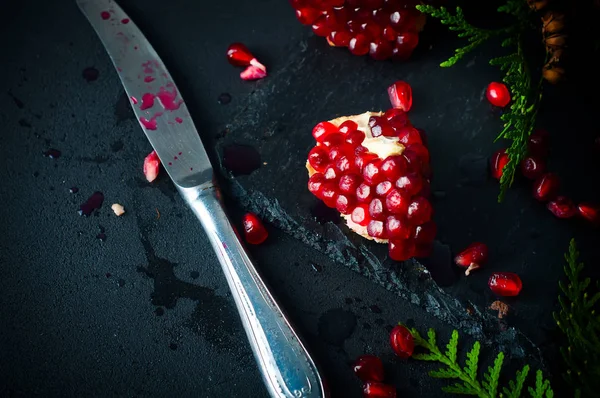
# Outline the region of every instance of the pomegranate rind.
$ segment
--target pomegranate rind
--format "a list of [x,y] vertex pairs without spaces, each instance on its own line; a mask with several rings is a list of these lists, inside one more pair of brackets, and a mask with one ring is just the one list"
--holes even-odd
[[[384,137],[386,136],[373,137],[368,122],[370,117],[375,116],[383,116],[384,112],[366,112],[358,115],[342,116],[328,121],[337,127],[349,120],[353,121],[358,125],[357,129],[365,133],[365,139],[361,145],[365,147],[371,152],[377,154],[381,160],[393,155],[401,155],[405,149],[404,145],[399,142],[397,137]],[[380,243],[387,243],[388,239],[375,238],[370,236],[367,231],[367,226],[362,226],[352,221],[351,214],[341,214],[347,225],[351,230],[364,238]],[[318,172],[306,161],[306,167],[309,177]]]

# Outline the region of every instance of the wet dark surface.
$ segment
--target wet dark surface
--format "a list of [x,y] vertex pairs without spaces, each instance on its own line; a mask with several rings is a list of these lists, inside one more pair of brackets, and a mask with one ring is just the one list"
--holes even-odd
[[[361,389],[348,364],[356,357],[368,352],[382,356],[388,377],[404,397],[438,397],[442,382],[426,377],[427,364],[396,360],[387,344],[388,332],[398,320],[422,330],[432,326],[440,331],[441,341],[456,327],[466,339],[479,338],[485,355],[503,349],[516,367],[525,359],[534,366],[556,371],[556,335],[551,314],[556,305],[557,281],[562,275],[562,256],[571,237],[577,237],[585,261],[597,264],[597,233],[578,221],[558,220],[531,198],[529,183],[519,177],[503,204],[496,203],[498,185],[487,176],[487,157],[502,144],[492,142],[500,127],[499,114],[482,101],[484,86],[501,75],[486,63],[494,46],[484,47],[450,70],[437,68],[458,43],[447,36],[426,42],[407,64],[395,64],[354,57],[344,50],[334,49],[299,25],[286,1],[189,3],[129,0],[121,3],[158,50],[175,78],[218,173],[232,218],[237,221],[244,210],[252,210],[268,221],[269,239],[263,245],[249,247],[260,269],[322,368],[335,397],[361,397]],[[182,396],[187,397],[266,396],[224,278],[202,230],[163,171],[154,183],[145,182],[141,162],[152,149],[134,118],[118,77],[98,39],[74,3],[66,0],[32,7],[24,2],[0,3],[0,15],[9,16],[0,27],[0,47],[4,51],[0,76],[0,200],[0,264],[3,274],[0,280],[0,396]],[[411,121],[427,131],[434,174],[432,185],[439,234],[431,259],[397,264],[388,259],[385,247],[352,236],[336,214],[322,207],[306,190],[305,156],[312,145],[311,128],[317,121],[389,107],[385,88],[398,78],[411,82],[414,99]],[[547,92],[553,102],[541,110],[540,124],[549,129],[553,140],[549,167],[564,178],[564,192],[579,200],[600,200],[588,181],[597,181],[599,166],[593,158],[593,99],[572,86]],[[519,298],[508,300],[509,316],[500,321],[488,307],[495,299],[485,284],[492,270],[519,272],[525,286]],[[226,64],[224,51],[231,42],[242,40],[269,67],[270,76],[259,82],[241,82],[238,69]],[[451,256],[475,240],[489,244],[490,263],[467,278],[451,264]],[[96,191],[103,193],[105,203],[79,218],[78,208]],[[231,148],[243,148],[253,156],[234,156],[231,164],[225,157]],[[123,204],[128,212],[116,218],[109,205]],[[40,156],[51,148],[59,148],[62,156]],[[577,139],[565,138],[570,131],[581,132]]]

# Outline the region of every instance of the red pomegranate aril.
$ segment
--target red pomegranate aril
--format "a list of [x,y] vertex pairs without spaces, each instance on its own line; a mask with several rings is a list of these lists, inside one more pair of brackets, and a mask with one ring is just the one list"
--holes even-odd
[[240,43],[233,43],[228,47],[227,52],[227,58],[230,64],[237,66],[249,66],[254,58],[255,58],[244,44]]
[[399,239],[404,240],[410,238],[413,233],[413,229],[403,218],[396,216],[392,215],[387,217],[385,223],[385,227],[387,236],[391,239]]
[[522,282],[520,278],[516,273],[508,272],[498,272],[492,274],[489,279],[488,285],[494,294],[501,296],[505,296],[509,297],[518,295],[522,289]]
[[468,276],[472,270],[480,268],[487,260],[488,256],[488,249],[486,244],[478,242],[475,242],[470,245],[464,250],[456,256],[454,260],[456,264],[467,269],[465,273]]
[[407,127],[401,128],[398,132],[398,137],[400,143],[406,146],[413,144],[422,144],[421,138],[418,130],[409,126],[405,126]]
[[548,203],[547,207],[556,217],[561,218],[571,218],[577,213],[577,209],[574,204],[572,200],[566,197],[562,196],[558,196],[552,201]]
[[364,382],[376,381],[381,382],[384,378],[384,369],[382,361],[377,357],[373,355],[362,355],[354,362],[353,369],[356,375]]
[[548,201],[554,199],[557,195],[560,183],[559,177],[553,173],[546,173],[536,180],[533,187],[533,194],[536,199],[540,201]]
[[352,54],[360,56],[369,53],[369,41],[366,35],[361,33],[359,33],[351,39],[348,45],[348,49],[350,50]]
[[374,41],[370,43],[369,53],[372,58],[376,60],[384,60],[390,58],[393,52],[393,48],[389,41],[384,39],[379,38]]
[[530,136],[528,140],[528,147],[530,154],[545,158],[548,152],[548,147],[549,135],[547,131],[543,129],[536,129]]
[[377,123],[371,127],[371,133],[373,137],[378,137],[382,135],[386,137],[396,137],[396,132],[386,119],[382,117],[377,117]]
[[397,180],[400,176],[406,172],[408,165],[406,158],[400,155],[394,155],[386,158],[382,163],[381,167],[381,171],[385,177],[390,180]]
[[366,137],[365,133],[359,130],[354,130],[356,131],[351,131],[346,137],[346,142],[354,147],[358,146],[362,144]]
[[502,176],[503,172],[503,168],[505,167],[509,160],[508,156],[505,149],[500,149],[494,153],[491,159],[490,164],[491,174],[494,179],[500,180]]
[[330,33],[331,25],[331,20],[328,21],[328,17],[330,17],[330,15],[322,15],[315,20],[312,25],[312,29],[314,33],[318,36],[325,37]]
[[383,202],[378,198],[374,198],[376,199],[372,199],[369,205],[369,215],[370,215],[372,219],[381,221],[385,219],[386,215],[384,211],[384,207]]
[[308,162],[315,170],[319,172],[323,172],[329,163],[329,155],[326,150],[326,149],[320,146],[316,146],[309,152],[308,157]]
[[382,239],[386,238],[384,226],[384,222],[377,220],[372,220],[368,223],[367,228],[367,232],[369,236]]
[[338,185],[333,181],[325,181],[322,186],[321,191],[321,198],[328,207],[335,208],[336,206],[336,201],[338,193],[336,189]]
[[[408,122],[408,116],[406,112],[401,109],[395,108],[391,108],[384,112],[384,117],[389,121],[397,117],[401,117],[402,118]],[[404,125],[403,125],[399,127],[404,127]]]
[[319,10],[309,7],[302,8],[296,9],[296,17],[302,24],[306,25],[310,25],[314,23],[321,14]]
[[334,31],[329,34],[328,38],[335,46],[342,47],[347,47],[349,44],[352,37],[351,33],[345,30],[337,30],[339,31]]
[[411,86],[407,83],[403,81],[397,81],[388,87],[388,92],[389,98],[393,108],[400,109],[407,112],[411,109],[412,103],[412,91]]
[[371,220],[368,209],[370,207],[366,204],[358,204],[353,210],[351,214],[351,220],[355,223],[362,226],[367,226]]
[[143,172],[147,181],[150,182],[154,181],[157,177],[159,172],[160,160],[156,152],[153,151],[145,157],[143,165]]
[[336,159],[335,164],[336,169],[341,173],[349,173],[358,172],[358,170],[355,164],[354,158],[346,155],[342,155]]
[[389,20],[393,28],[399,31],[408,31],[407,27],[410,27],[410,21],[413,16],[409,9],[401,9],[391,13]]
[[384,175],[381,171],[381,166],[382,162],[380,160],[376,160],[369,163],[364,167],[363,172],[363,176],[365,183],[372,186],[376,185],[384,179]]
[[[343,155],[354,157],[354,151],[353,147],[348,144],[343,144],[330,147],[328,151],[328,160],[334,161],[341,156],[345,156]],[[327,148],[323,146],[318,147],[321,148],[327,153]]]
[[373,196],[372,188],[368,185],[364,183],[361,183],[356,190],[356,197],[358,202],[362,203],[366,203],[370,202]]
[[395,214],[399,214],[403,215],[406,214],[410,200],[406,195],[402,193],[397,189],[393,188],[386,196],[386,208],[388,212]]
[[[371,40],[372,45],[374,41],[378,41],[380,40],[383,33],[383,28],[379,25],[373,22],[367,22],[363,24],[362,25],[362,30],[366,37]],[[391,52],[391,45],[390,47],[390,54]],[[386,42],[386,44],[390,44],[388,43]]]
[[421,191],[423,186],[423,181],[421,177],[416,173],[409,173],[396,180],[395,185],[398,190],[411,197],[415,195]]
[[343,214],[347,214],[351,213],[355,206],[355,198],[352,196],[345,194],[338,194],[336,198],[336,208],[339,212]]
[[337,127],[329,122],[320,122],[312,129],[312,134],[316,141],[320,143],[330,134],[337,132]]
[[397,356],[403,359],[406,359],[412,356],[414,349],[414,339],[410,331],[406,327],[401,325],[396,325],[390,333],[390,344],[393,350]]
[[324,145],[328,147],[336,146],[345,143],[345,139],[343,135],[339,133],[335,132],[330,134],[329,134],[324,137],[321,142]]
[[340,125],[338,129],[338,132],[344,135],[346,135],[353,131],[357,130],[359,128],[358,127],[357,123],[351,120],[347,120],[341,124]]
[[523,174],[526,178],[534,180],[538,178],[545,172],[546,166],[545,162],[540,158],[533,156],[525,157],[521,163],[521,170]]
[[341,173],[332,165],[328,165],[323,173],[325,180],[337,182],[339,179],[342,173]]
[[596,225],[600,223],[600,206],[594,204],[588,203],[580,203],[577,207],[578,214],[583,218],[587,220]]
[[410,32],[406,32],[397,36],[396,45],[392,53],[392,58],[399,60],[404,60],[410,57],[413,51],[417,46],[419,41],[419,37],[417,33]]
[[326,181],[324,176],[320,173],[315,173],[309,178],[308,183],[308,190],[314,195],[318,198],[322,198],[322,194],[321,196],[323,184]]
[[415,249],[415,245],[414,240],[410,239],[405,240],[399,239],[390,239],[388,243],[388,253],[390,258],[395,261],[406,261],[414,256]]
[[259,218],[255,214],[251,213],[248,213],[244,215],[242,220],[244,229],[245,240],[250,244],[256,245],[264,242],[268,238],[268,233],[266,229]]
[[386,196],[388,192],[392,189],[393,185],[390,181],[383,181],[376,185],[375,190],[375,194],[379,196]]
[[340,192],[350,194],[354,196],[356,195],[356,190],[362,181],[362,177],[356,174],[345,174],[341,176],[338,184]]
[[390,26],[386,26],[384,29],[382,34],[383,38],[390,42],[394,42],[395,41],[398,34],[396,30],[392,27]]
[[408,171],[417,173],[421,173],[424,166],[423,165],[417,153],[413,151],[407,151],[405,150],[402,155],[407,161],[408,167]]
[[437,227],[434,221],[430,221],[422,225],[417,226],[415,229],[414,240],[417,245],[421,244],[430,243],[434,240],[437,233]]
[[423,197],[416,197],[408,206],[407,216],[407,220],[413,225],[420,225],[425,223],[431,220],[433,210],[431,205],[427,199]]
[[420,160],[421,164],[428,164],[430,159],[429,152],[427,148],[424,145],[420,144],[411,144],[406,147],[406,151],[404,152],[414,152],[417,158]]
[[397,398],[396,388],[393,386],[388,384],[376,382],[366,382],[363,387],[363,392],[364,398]]
[[492,105],[500,107],[505,107],[509,103],[511,99],[509,91],[506,85],[502,83],[497,82],[493,82],[488,85],[486,92],[486,96],[488,100]]

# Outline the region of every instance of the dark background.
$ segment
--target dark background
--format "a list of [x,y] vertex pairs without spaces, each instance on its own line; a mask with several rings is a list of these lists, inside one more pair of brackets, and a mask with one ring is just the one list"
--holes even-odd
[[[355,357],[368,352],[382,356],[389,379],[404,397],[438,397],[443,383],[427,377],[428,364],[396,360],[387,343],[390,327],[399,320],[422,330],[434,326],[444,340],[457,327],[468,341],[482,340],[486,358],[502,349],[510,355],[509,367],[527,362],[554,375],[553,385],[561,384],[555,348],[559,341],[550,312],[556,308],[557,282],[562,276],[562,256],[571,237],[576,237],[586,262],[597,264],[597,233],[579,220],[557,220],[530,195],[530,184],[519,177],[503,204],[497,204],[498,183],[487,178],[488,155],[503,144],[492,142],[501,126],[498,114],[484,99],[485,86],[502,75],[486,61],[498,52],[496,42],[489,43],[449,70],[437,67],[460,42],[431,23],[418,50],[407,64],[377,62],[330,47],[297,22],[287,1],[149,1],[121,1],[123,8],[145,33],[175,78],[215,166],[222,165],[223,150],[239,143],[256,148],[265,164],[249,176],[233,177],[217,166],[232,217],[237,221],[244,210],[254,210],[268,221],[269,241],[249,250],[323,370],[335,397],[361,397],[361,388],[349,365]],[[224,278],[202,230],[163,171],[155,183],[146,184],[141,170],[143,158],[151,149],[134,117],[106,52],[74,2],[1,1],[0,6],[0,202],[0,396],[266,396]],[[399,78],[413,85],[414,99],[411,121],[428,132],[434,175],[435,207],[439,233],[435,256],[427,263],[435,282],[419,263],[396,264],[387,259],[385,248],[355,238],[329,214],[324,214],[305,188],[304,158],[311,146],[310,128],[319,121],[389,106],[385,88]],[[549,88],[539,122],[553,135],[550,168],[563,178],[563,191],[577,200],[596,200],[597,165],[594,159],[594,91],[584,66],[564,88]],[[519,272],[525,287],[518,299],[505,300],[510,306],[510,316],[500,322],[488,307],[495,299],[485,284],[492,271]],[[243,41],[268,66],[270,75],[260,82],[243,82],[224,58],[225,49],[233,41]],[[476,239],[490,246],[490,264],[467,279],[451,266],[451,256]],[[105,205],[91,217],[79,217],[77,209],[95,190],[105,193]],[[109,208],[115,201],[125,206],[127,213],[118,219]],[[99,72],[97,80],[84,79],[83,70],[92,67]],[[58,160],[42,156],[51,147],[63,152]],[[487,8],[473,17],[487,23],[490,18]],[[231,103],[222,104],[217,100],[222,93],[231,94]],[[104,230],[106,241],[96,238]]]

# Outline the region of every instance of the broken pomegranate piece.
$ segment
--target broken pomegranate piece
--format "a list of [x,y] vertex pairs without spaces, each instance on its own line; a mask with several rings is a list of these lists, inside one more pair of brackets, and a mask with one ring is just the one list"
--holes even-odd
[[[437,229],[431,221],[433,210],[428,198],[429,176],[429,152],[421,143],[421,133],[411,125],[405,112],[399,109],[391,109],[386,112],[367,112],[359,115],[344,117],[318,123],[313,129],[312,134],[317,144],[310,150],[306,164],[309,175],[308,190],[328,206],[338,210],[351,230],[364,237],[380,243],[389,243],[389,257],[396,261],[404,261],[418,254],[428,253]],[[360,140],[347,140],[354,134],[360,134]],[[422,232],[416,234],[417,229]]]
[[548,202],[547,208],[558,218],[571,218],[577,213],[577,209],[574,204],[572,200],[563,196],[559,196],[552,201]]
[[244,233],[246,241],[251,244],[255,245],[263,243],[268,237],[268,233],[258,216],[253,213],[248,213],[243,216],[242,220],[244,229]]
[[403,359],[406,359],[412,356],[414,349],[414,339],[411,333],[405,326],[401,325],[396,325],[390,333],[390,343],[393,350],[397,356]]
[[354,362],[353,369],[356,375],[364,382],[374,381],[379,382],[383,381],[384,377],[384,368],[381,359],[376,356],[372,355],[362,355]]
[[247,68],[239,76],[244,80],[255,80],[263,78],[267,75],[267,68],[255,58],[244,44],[240,43],[232,43],[227,50],[227,58],[230,64],[237,66],[243,66]]
[[475,242],[470,245],[463,251],[455,257],[455,263],[460,266],[467,268],[465,275],[469,275],[471,271],[480,268],[487,260],[488,254],[488,250],[487,245],[479,242]]
[[160,160],[156,152],[152,151],[144,160],[143,169],[144,174],[148,182],[154,181],[157,177],[159,172]]
[[388,87],[388,93],[391,104],[393,108],[402,110],[407,112],[411,109],[412,105],[412,91],[411,86],[407,83],[403,81],[397,81]]
[[522,282],[520,278],[516,273],[506,272],[498,272],[492,274],[489,279],[488,285],[494,294],[501,296],[517,296],[520,292],[522,288]]

